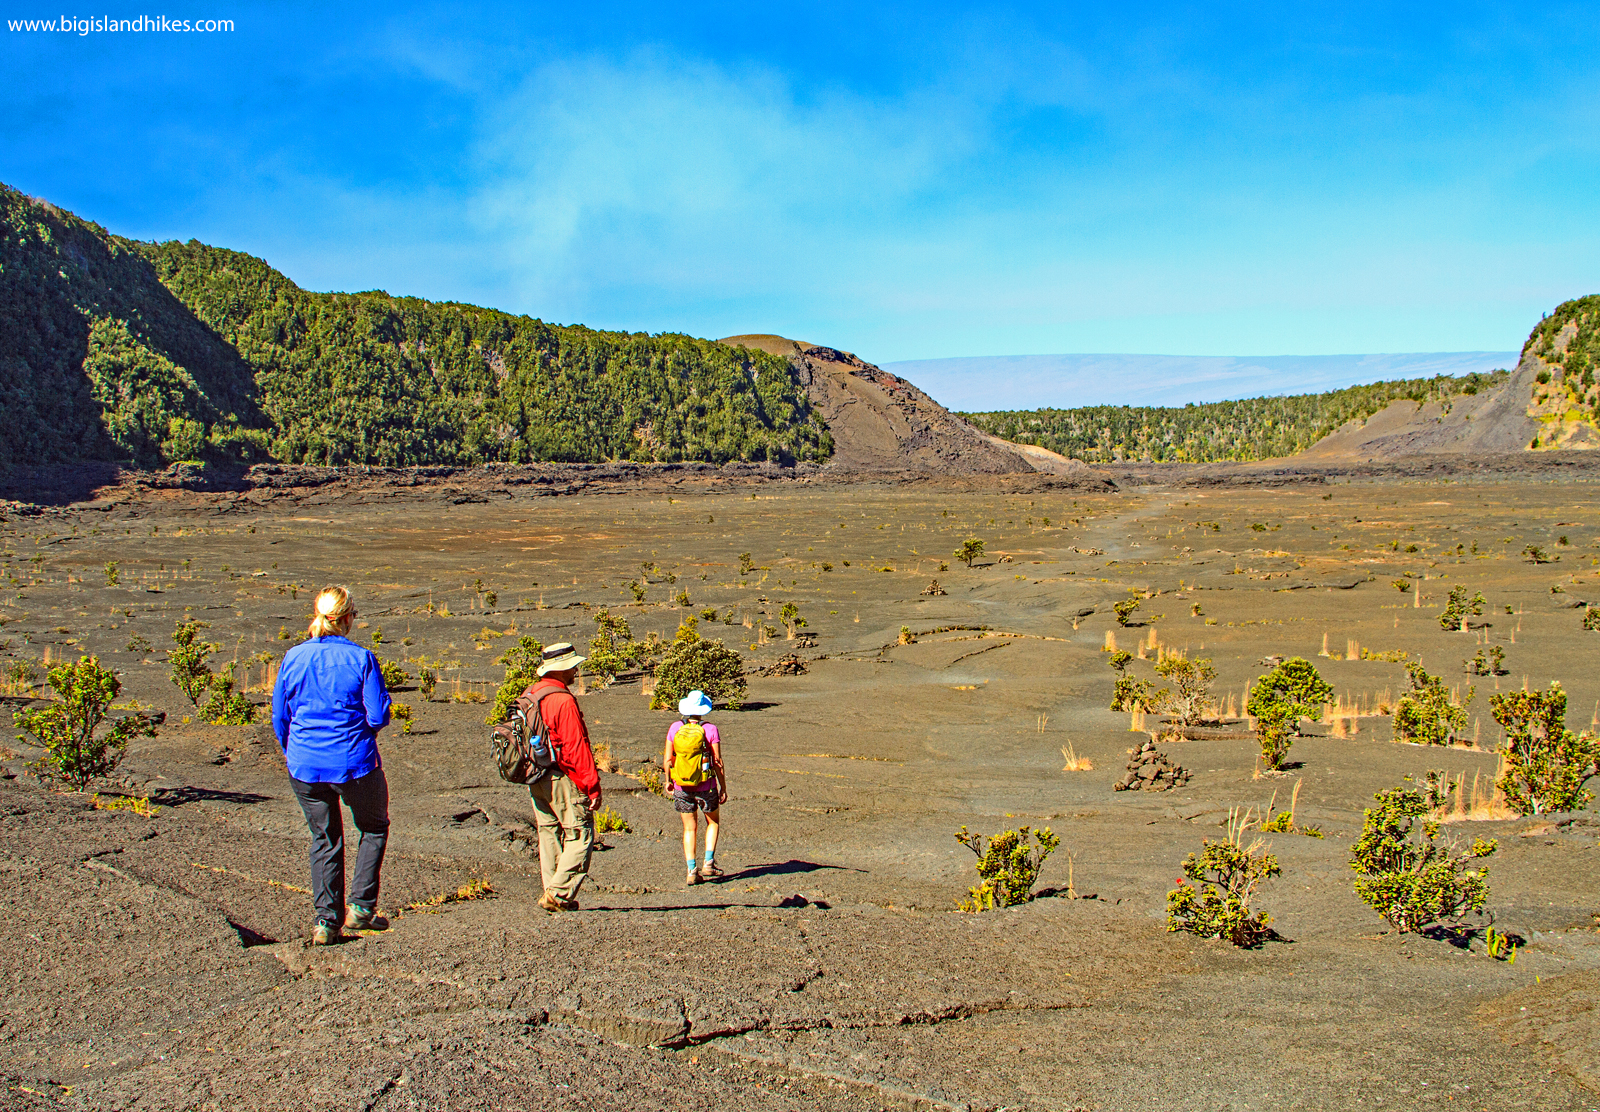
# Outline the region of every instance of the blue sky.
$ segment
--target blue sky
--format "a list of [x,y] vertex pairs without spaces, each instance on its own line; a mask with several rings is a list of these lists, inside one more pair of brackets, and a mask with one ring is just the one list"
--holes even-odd
[[[261,255],[308,289],[369,289],[476,302],[565,323],[706,335],[768,330],[852,350],[873,361],[1066,352],[1262,355],[1517,349],[1542,310],[1600,288],[1600,25],[1587,5],[1068,6],[657,5],[367,6],[219,3],[168,15],[233,19],[231,35],[4,33],[0,43],[0,180],[138,238],[195,238]],[[12,0],[5,17],[55,17],[63,4]],[[137,15],[100,0],[94,14]]]

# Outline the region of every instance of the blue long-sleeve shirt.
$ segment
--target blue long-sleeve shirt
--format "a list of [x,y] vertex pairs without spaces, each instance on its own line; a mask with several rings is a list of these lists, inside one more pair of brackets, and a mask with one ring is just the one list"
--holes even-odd
[[273,724],[291,776],[305,782],[341,783],[364,776],[381,765],[376,740],[378,730],[388,724],[391,702],[375,655],[341,636],[331,635],[301,643],[288,651],[278,673],[273,696]]

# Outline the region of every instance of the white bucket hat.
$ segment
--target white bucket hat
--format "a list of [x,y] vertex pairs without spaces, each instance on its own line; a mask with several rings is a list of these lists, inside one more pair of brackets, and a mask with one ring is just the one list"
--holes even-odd
[[537,674],[542,677],[551,671],[564,671],[576,667],[588,659],[577,653],[572,643],[560,642],[548,646],[543,649]]
[[678,703],[679,714],[686,716],[703,716],[711,713],[713,709],[712,701],[700,690],[693,690]]

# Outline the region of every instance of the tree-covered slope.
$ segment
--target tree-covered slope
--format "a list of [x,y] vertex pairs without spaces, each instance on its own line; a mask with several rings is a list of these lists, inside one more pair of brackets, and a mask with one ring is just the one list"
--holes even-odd
[[1104,406],[963,414],[968,420],[989,433],[1019,443],[1034,444],[1089,463],[1132,460],[1207,462],[1229,460],[1243,461],[1279,457],[1302,451],[1349,421],[1367,418],[1397,399],[1412,399],[1420,403],[1464,393],[1471,395],[1505,380],[1507,371],[1495,373],[1384,382],[1316,394],[1196,404],[1178,407]]
[[149,467],[180,459],[384,464],[631,460],[823,460],[833,442],[787,360],[676,334],[644,335],[562,326],[467,305],[392,297],[385,293],[331,294],[306,292],[258,258],[193,242],[141,243],[124,238],[0,185],[0,463],[118,458]]

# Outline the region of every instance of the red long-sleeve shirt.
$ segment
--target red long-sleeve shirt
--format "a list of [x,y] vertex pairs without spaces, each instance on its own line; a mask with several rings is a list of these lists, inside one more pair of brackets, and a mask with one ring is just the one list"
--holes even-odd
[[575,698],[564,684],[550,677],[544,677],[526,691],[535,701],[549,691],[549,696],[539,705],[556,745],[556,766],[571,779],[575,785],[587,795],[594,806],[598,807],[601,797],[599,775],[583,716]]

